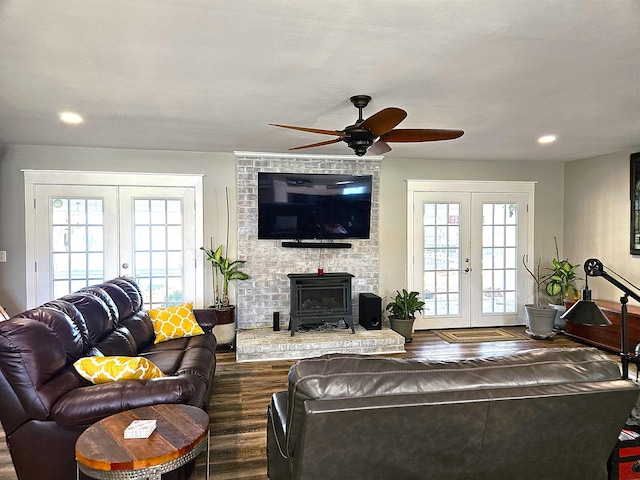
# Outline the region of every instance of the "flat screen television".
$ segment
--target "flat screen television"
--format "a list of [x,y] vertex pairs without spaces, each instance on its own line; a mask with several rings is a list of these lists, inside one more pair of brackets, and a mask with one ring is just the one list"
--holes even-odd
[[315,239],[368,239],[370,234],[372,176],[368,175],[285,173],[267,173],[259,172],[258,177],[258,239],[289,239],[294,240]]

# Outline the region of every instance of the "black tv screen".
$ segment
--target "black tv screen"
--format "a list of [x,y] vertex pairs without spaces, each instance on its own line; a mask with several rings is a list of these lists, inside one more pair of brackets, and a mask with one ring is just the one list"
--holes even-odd
[[258,239],[369,239],[370,230],[372,175],[360,176],[341,174],[261,173],[258,176]]

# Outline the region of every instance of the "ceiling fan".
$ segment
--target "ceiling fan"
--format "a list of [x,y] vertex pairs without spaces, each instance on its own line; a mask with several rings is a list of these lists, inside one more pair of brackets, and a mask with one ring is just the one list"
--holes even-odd
[[395,129],[396,126],[406,118],[407,114],[404,110],[394,107],[386,108],[363,120],[362,112],[372,98],[367,95],[351,96],[350,100],[359,112],[359,118],[354,124],[346,127],[342,130],[328,130],[277,124],[270,125],[284,128],[320,134],[338,136],[335,139],[291,148],[288,150],[296,150],[321,146],[337,143],[344,140],[357,156],[362,156],[366,153],[377,155],[391,151],[390,142],[422,142],[448,140],[458,138],[464,134],[463,130],[447,129]]

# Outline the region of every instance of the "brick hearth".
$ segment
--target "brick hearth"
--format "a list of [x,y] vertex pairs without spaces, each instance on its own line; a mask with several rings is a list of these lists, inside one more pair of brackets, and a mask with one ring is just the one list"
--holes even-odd
[[240,362],[296,359],[313,357],[329,353],[386,354],[404,352],[404,337],[388,328],[380,330],[367,330],[357,325],[355,334],[351,333],[350,329],[343,328],[297,332],[293,338],[287,329],[275,332],[268,328],[261,328],[238,330],[236,340],[236,360]]

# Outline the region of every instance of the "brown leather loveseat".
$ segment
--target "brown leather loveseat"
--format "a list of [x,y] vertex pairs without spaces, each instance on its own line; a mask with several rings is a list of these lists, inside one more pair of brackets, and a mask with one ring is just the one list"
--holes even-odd
[[[203,311],[194,311],[197,320],[205,333],[197,336],[178,338],[155,344],[154,328],[148,312],[143,309],[141,292],[133,279],[120,277],[99,285],[86,288],[22,313],[0,324],[0,419],[6,435],[6,439],[19,480],[68,480],[76,477],[74,448],[76,439],[88,426],[110,415],[133,408],[163,403],[189,404],[206,409],[211,395],[216,363],[216,339],[211,330],[214,324]],[[80,358],[90,356],[141,356],[155,364],[166,376],[162,378],[93,384],[80,376],[72,365]]]
[[618,364],[594,348],[573,349],[538,349],[508,356],[457,361],[423,361],[335,354],[297,362],[289,371],[288,391],[275,393],[268,409],[267,437],[268,475],[271,480],[291,479],[318,480],[346,479],[531,480],[606,480],[607,460],[639,394],[638,387],[631,380],[621,380]]

